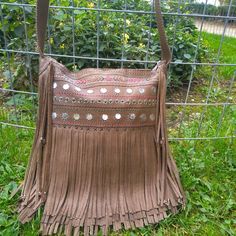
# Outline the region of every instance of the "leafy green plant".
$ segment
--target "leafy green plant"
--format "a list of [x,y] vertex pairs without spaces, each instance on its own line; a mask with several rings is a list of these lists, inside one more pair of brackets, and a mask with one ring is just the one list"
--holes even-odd
[[[138,14],[119,12],[102,11],[100,12],[92,10],[97,7],[97,1],[86,1],[84,0],[75,2],[74,7],[84,7],[90,10],[76,10],[57,8],[50,9],[49,26],[49,34],[46,43],[46,52],[61,55],[78,56],[85,57],[85,59],[76,59],[74,64],[72,57],[57,57],[57,59],[63,63],[71,70],[79,70],[86,67],[97,67],[97,59],[90,60],[86,57],[103,58],[108,58],[130,60],[158,61],[160,58],[160,53],[159,38],[155,18],[151,18],[149,14]],[[3,48],[5,43],[3,37],[4,31],[6,36],[8,49],[17,50],[24,50],[35,51],[36,46],[35,17],[35,8],[29,6],[25,7],[18,7],[3,5],[2,8],[3,16],[3,20],[0,24],[0,42]],[[198,52],[195,59],[195,50],[198,41],[197,36],[197,31],[192,20],[186,17],[176,18],[177,17],[167,15],[164,19],[170,45],[174,45],[173,50],[173,62],[184,61],[190,62],[194,60],[201,62],[205,57],[206,49],[200,41]],[[14,87],[21,90],[29,88],[29,84],[25,83],[29,77],[29,70],[31,66],[34,80],[37,80],[37,56],[11,53],[11,59],[10,63],[14,72],[12,76],[13,78]],[[180,65],[171,66],[170,86],[178,86],[188,81],[192,68],[190,65]],[[150,11],[151,7],[149,1],[141,0],[135,1],[127,0],[127,9],[134,9],[142,11]],[[101,1],[100,7],[106,9],[116,9],[120,10],[125,8],[124,1],[120,0],[114,0],[112,1]],[[104,60],[99,62],[99,67],[120,67],[122,63],[115,61]],[[169,1],[163,3],[163,11],[168,12],[172,12],[177,10],[177,4]],[[146,65],[149,69],[155,65],[149,64],[124,62],[124,67],[142,68]],[[62,0],[59,5],[67,7],[70,6],[70,2]],[[180,8],[182,12],[187,12],[185,5],[184,3]],[[26,46],[26,41],[25,24],[27,29],[28,49]],[[51,0],[50,5],[57,5],[57,1]],[[34,0],[28,0],[24,3],[34,4]],[[2,54],[8,64],[7,54]],[[8,70],[7,63],[4,67],[6,72]],[[24,21],[24,12],[27,20]],[[97,51],[97,43],[99,43],[98,52]],[[6,88],[10,83],[5,83]]]

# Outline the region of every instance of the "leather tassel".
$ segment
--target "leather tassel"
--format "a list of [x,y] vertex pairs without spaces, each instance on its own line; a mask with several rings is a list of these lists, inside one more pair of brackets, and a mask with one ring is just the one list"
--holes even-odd
[[[31,155],[24,181],[21,196],[20,204],[18,209],[19,213],[19,220],[24,223],[32,219],[33,216],[39,207],[44,203],[46,199],[47,183],[49,175],[48,172],[48,160],[50,156],[51,144],[52,124],[51,120],[52,106],[52,87],[53,71],[53,67],[49,65],[49,69],[47,71],[43,71],[39,76],[39,101],[38,116],[36,127],[37,127],[34,138],[34,142],[32,148]],[[41,63],[43,64],[43,59]]]
[[[158,161],[160,157],[156,158],[156,145],[154,137],[154,131],[152,127],[148,127],[141,129],[126,129],[97,131],[84,129],[78,130],[74,128],[55,127],[52,134],[55,139],[53,143],[51,165],[51,175],[46,203],[45,203],[42,221],[45,226],[42,233],[45,235],[50,235],[57,232],[61,225],[61,230],[67,235],[71,235],[73,231],[83,230],[86,236],[100,228],[105,236],[113,224],[113,230],[120,230],[123,224],[125,229],[140,227],[149,224],[157,223],[166,216],[166,210],[175,211],[175,206],[181,196],[174,187],[176,180],[171,178],[171,175],[167,171],[166,175],[171,179],[166,181],[167,187],[162,191],[165,193],[163,201],[170,197],[169,205],[163,204],[158,204],[157,199],[159,195],[159,182],[156,182],[158,171]],[[140,144],[142,143],[150,147],[143,150]],[[106,145],[107,149],[102,152],[99,148]],[[173,165],[168,166],[167,170],[173,170]],[[140,185],[143,186],[144,192],[140,192]],[[122,155],[117,151],[122,149]],[[150,132],[153,132],[153,136],[150,136]]]
[[[160,186],[161,193],[160,203],[162,207],[164,203],[168,205],[171,200],[172,203],[176,202],[173,198],[174,196],[177,200],[178,198],[177,202],[182,202],[182,208],[184,209],[186,205],[186,196],[181,184],[178,169],[174,160],[171,154],[170,147],[169,147],[167,126],[166,119],[166,107],[165,103],[166,97],[166,83],[167,77],[166,70],[167,72],[166,66],[163,62],[163,64],[159,65],[159,79],[157,95],[157,100],[158,100],[156,112],[156,133],[155,137],[156,143],[156,149],[157,153],[161,153],[161,155],[156,155],[161,158],[161,167],[158,172],[160,174],[158,178]],[[166,192],[169,191],[169,194]]]

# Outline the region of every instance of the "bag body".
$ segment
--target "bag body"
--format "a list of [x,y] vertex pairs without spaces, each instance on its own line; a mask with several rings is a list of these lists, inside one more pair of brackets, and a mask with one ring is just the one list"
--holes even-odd
[[30,159],[25,178],[19,209],[19,220],[23,223],[30,221],[40,206],[44,207],[41,223],[41,230],[43,235],[51,235],[62,231],[67,235],[78,235],[82,228],[85,235],[97,235],[99,227],[105,236],[110,226],[116,231],[124,227],[126,229],[140,227],[150,224],[157,223],[171,213],[177,213],[180,208],[185,208],[186,200],[175,161],[170,153],[167,133],[165,109],[166,83],[167,67],[170,61],[170,53],[164,31],[159,1],[155,1],[158,27],[161,39],[162,59],[153,69],[100,69],[91,68],[83,69],[78,72],[71,72],[63,65],[54,59],[43,55],[44,40],[47,18],[45,14],[48,9],[48,1],[38,1],[37,12],[37,29],[40,58],[39,83],[39,105],[35,136]]

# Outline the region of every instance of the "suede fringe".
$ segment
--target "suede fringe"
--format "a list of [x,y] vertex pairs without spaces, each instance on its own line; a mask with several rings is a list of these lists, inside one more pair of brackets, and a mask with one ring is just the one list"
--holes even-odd
[[53,67],[50,62],[49,69],[44,71],[39,77],[38,87],[39,101],[39,105],[37,117],[36,130],[29,163],[25,176],[20,200],[19,213],[19,218],[22,223],[28,222],[33,216],[40,206],[45,202],[49,179],[49,160],[51,153],[52,131],[52,121],[51,117],[52,111],[52,95],[53,71]]
[[160,70],[157,96],[158,100],[157,107],[157,118],[156,127],[105,129],[88,129],[84,128],[52,126],[51,122],[52,100],[52,68],[50,73],[42,76],[39,85],[40,99],[39,116],[33,149],[22,194],[22,200],[19,210],[21,223],[29,221],[40,206],[44,204],[44,209],[41,224],[41,231],[44,236],[62,232],[67,236],[75,236],[80,234],[82,228],[84,235],[96,235],[100,228],[103,235],[107,235],[111,226],[116,231],[123,228],[127,229],[134,228],[156,223],[165,218],[170,214],[174,214],[186,206],[186,198],[180,182],[179,174],[174,160],[170,153],[168,143],[165,116],[166,70],[161,65]]

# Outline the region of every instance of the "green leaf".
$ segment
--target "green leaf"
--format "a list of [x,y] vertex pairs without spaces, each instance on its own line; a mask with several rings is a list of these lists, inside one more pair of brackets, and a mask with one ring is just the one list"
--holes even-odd
[[11,79],[11,72],[8,70],[7,70],[3,72],[3,74],[7,79]]
[[4,226],[7,222],[7,215],[6,215],[2,213],[0,213],[0,226]]
[[190,59],[191,57],[191,55],[189,54],[184,54],[184,56],[186,59]]
[[177,63],[182,63],[183,61],[179,59],[178,59],[173,62]]

